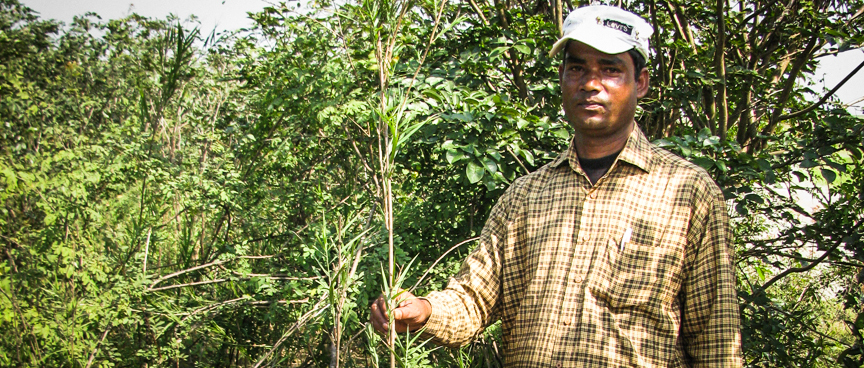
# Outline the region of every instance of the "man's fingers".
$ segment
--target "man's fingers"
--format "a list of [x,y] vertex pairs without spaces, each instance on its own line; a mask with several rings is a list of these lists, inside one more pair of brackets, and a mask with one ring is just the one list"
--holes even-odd
[[[415,329],[422,326],[428,318],[430,313],[428,303],[408,292],[404,292],[395,302],[395,307],[392,311],[395,329],[397,333],[401,333],[411,329]],[[370,309],[370,320],[375,330],[383,334],[389,333],[389,325],[388,303],[383,295],[374,301]]]
[[386,315],[386,305],[384,302],[383,298],[378,298],[373,304],[371,308],[371,314],[370,318],[374,328],[382,333],[387,333],[387,322],[388,318]]
[[394,319],[397,320],[409,322],[417,318],[420,314],[412,300],[402,302],[398,308],[394,309]]

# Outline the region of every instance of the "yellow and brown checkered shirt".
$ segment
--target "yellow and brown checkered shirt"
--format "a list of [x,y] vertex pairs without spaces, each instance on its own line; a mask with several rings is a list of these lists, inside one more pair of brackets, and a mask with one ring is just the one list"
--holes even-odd
[[514,182],[492,210],[479,242],[445,290],[428,295],[433,311],[426,325],[426,334],[439,344],[458,346],[468,343],[488,325],[502,319],[504,361],[506,367],[741,367],[739,322],[733,271],[728,215],[721,192],[704,170],[654,145],[636,128],[608,173],[593,186],[579,166],[574,146],[545,167]]

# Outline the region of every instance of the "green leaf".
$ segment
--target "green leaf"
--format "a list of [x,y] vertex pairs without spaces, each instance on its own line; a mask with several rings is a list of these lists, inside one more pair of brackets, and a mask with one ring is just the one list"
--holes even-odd
[[521,150],[523,156],[528,163],[533,166],[534,164],[535,166],[534,159],[534,155],[528,150]]
[[495,161],[488,157],[483,157],[482,160],[485,167],[491,174],[495,174],[498,170],[498,167]]
[[802,172],[798,171],[793,171],[792,174],[795,175],[799,182],[805,182],[807,179],[807,175]]
[[759,204],[764,204],[764,200],[760,195],[753,193],[749,193],[751,194],[748,194],[744,197],[745,201],[750,201]]
[[448,163],[451,164],[465,157],[464,153],[460,150],[456,149],[450,149],[446,152],[445,156]]
[[737,213],[743,216],[747,215],[749,211],[746,207],[745,201],[741,201],[736,204],[735,209]]
[[774,172],[772,171],[766,171],[765,174],[765,183],[771,185],[769,184],[774,184],[776,181],[776,176]]
[[483,177],[485,173],[484,167],[475,161],[471,160],[468,164],[466,168],[466,174],[469,180],[469,182],[473,184],[479,182]]
[[425,83],[426,83],[430,86],[434,86],[439,83],[443,80],[443,78],[431,76],[425,79]]
[[805,159],[801,164],[801,167],[804,168],[812,168],[818,166],[818,163],[808,158],[809,159]]
[[450,115],[450,117],[459,120],[463,122],[469,122],[474,119],[473,118],[472,114],[467,112],[465,113],[458,113]]
[[500,55],[508,49],[508,47],[506,46],[501,46],[503,47],[498,47],[494,49],[489,53],[489,57],[490,59],[494,59]]
[[654,143],[654,144],[662,148],[665,148],[670,147],[675,145],[671,142],[665,139],[658,139],[652,142]]
[[822,175],[829,184],[834,182],[836,179],[837,175],[833,170],[825,168],[821,168],[823,169],[820,169]]
[[519,44],[518,45],[514,45],[514,48],[521,53],[527,55],[531,53],[531,49],[528,46]]
[[491,178],[486,179],[488,180],[484,180],[484,184],[486,187],[487,191],[492,191],[496,188],[496,184],[494,180]]
[[552,133],[554,136],[562,139],[566,139],[569,138],[569,134],[567,130],[564,128],[561,128],[554,130]]
[[833,161],[829,160],[826,160],[826,163],[834,169],[839,172],[843,173],[847,172],[847,168],[845,164],[837,163]]
[[707,170],[713,167],[715,163],[712,159],[705,157],[695,157],[690,161],[697,165]]
[[720,143],[719,138],[720,137],[712,136],[705,139],[704,139],[702,143],[704,147],[713,146],[714,146]]
[[17,178],[14,171],[9,167],[2,167],[2,171],[6,179],[5,183],[7,187],[5,190],[10,191],[14,190],[17,186]]

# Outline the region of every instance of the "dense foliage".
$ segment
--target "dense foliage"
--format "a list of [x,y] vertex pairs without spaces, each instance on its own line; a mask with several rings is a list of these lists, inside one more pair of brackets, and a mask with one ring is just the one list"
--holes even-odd
[[[565,147],[571,131],[561,118],[556,61],[546,55],[560,31],[562,16],[579,3],[556,0],[531,2],[358,0],[311,5],[312,13],[299,13],[293,3],[283,3],[253,15],[257,28],[207,37],[172,20],[156,20],[135,16],[106,22],[89,13],[67,26],[39,18],[16,0],[0,0],[0,336],[0,366],[59,367],[131,366],[386,366],[389,346],[366,324],[368,303],[381,292],[415,288],[420,294],[442,287],[469,250],[495,200],[514,179],[546,164]],[[726,193],[734,223],[745,361],[751,367],[860,367],[864,362],[864,175],[862,118],[851,115],[832,98],[834,90],[814,90],[814,70],[820,58],[864,45],[864,1],[652,1],[621,4],[647,18],[657,30],[651,60],[652,90],[637,118],[641,128],[659,144],[709,170]],[[398,336],[394,351],[402,366],[500,366],[498,326],[492,326],[472,344],[461,349],[435,349],[412,336]],[[388,244],[392,244],[395,271],[388,270]]]

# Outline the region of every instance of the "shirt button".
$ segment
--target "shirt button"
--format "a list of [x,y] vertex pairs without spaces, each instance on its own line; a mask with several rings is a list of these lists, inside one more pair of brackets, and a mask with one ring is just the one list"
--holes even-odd
[[589,197],[592,199],[596,199],[597,195],[596,192],[593,192],[589,194]]
[[588,235],[584,235],[581,237],[581,241],[584,243],[586,243],[590,240],[590,236]]
[[583,278],[581,276],[577,276],[574,278],[574,282],[578,284],[583,282]]
[[556,365],[557,368],[561,368],[562,367],[562,363],[558,362]]
[[569,326],[570,325],[570,321],[569,319],[565,319],[563,322],[563,323],[565,326]]

